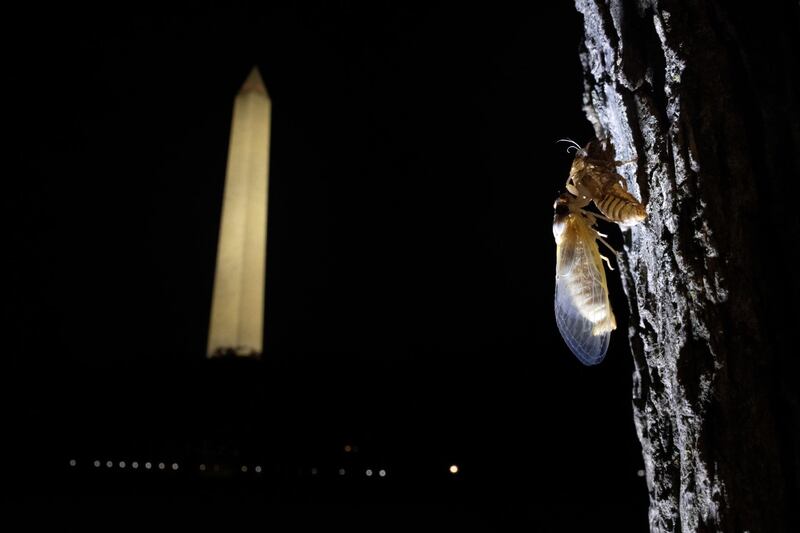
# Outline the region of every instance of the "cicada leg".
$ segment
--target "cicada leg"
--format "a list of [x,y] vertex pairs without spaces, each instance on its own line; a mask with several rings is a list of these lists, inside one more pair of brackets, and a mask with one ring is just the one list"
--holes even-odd
[[565,185],[566,190],[571,194],[576,197],[580,196],[579,192],[576,186],[572,183],[570,178]]
[[[615,257],[618,257],[618,252],[603,238],[608,236],[595,230],[596,236],[597,239],[613,253]],[[608,266],[609,270],[614,271],[614,269],[611,264],[609,259],[605,256],[601,254],[601,258],[605,261]]]

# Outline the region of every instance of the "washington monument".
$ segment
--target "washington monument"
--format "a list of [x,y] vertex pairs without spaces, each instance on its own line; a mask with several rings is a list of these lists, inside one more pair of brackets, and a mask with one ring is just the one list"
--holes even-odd
[[263,342],[267,231],[268,182],[271,111],[271,101],[257,67],[254,67],[235,98],[223,199],[207,350],[208,357],[220,355],[260,356],[263,350]]

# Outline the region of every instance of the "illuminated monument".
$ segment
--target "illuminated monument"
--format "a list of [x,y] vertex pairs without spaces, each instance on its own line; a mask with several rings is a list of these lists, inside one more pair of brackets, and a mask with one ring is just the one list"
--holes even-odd
[[271,101],[258,70],[254,67],[235,98],[232,122],[221,218],[207,351],[209,357],[221,355],[260,356],[263,350],[263,340],[267,223],[269,154],[271,110]]

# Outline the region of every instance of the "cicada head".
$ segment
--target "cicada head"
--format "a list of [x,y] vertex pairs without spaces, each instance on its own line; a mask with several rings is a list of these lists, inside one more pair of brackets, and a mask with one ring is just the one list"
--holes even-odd
[[566,227],[567,221],[570,214],[570,204],[573,199],[569,194],[561,194],[554,203],[553,235],[558,243]]

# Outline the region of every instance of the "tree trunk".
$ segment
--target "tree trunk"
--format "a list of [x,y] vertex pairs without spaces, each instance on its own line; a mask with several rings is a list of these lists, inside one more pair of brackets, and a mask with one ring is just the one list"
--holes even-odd
[[798,218],[790,203],[800,193],[800,109],[798,105],[799,10],[796,1],[770,7],[719,1],[575,0],[578,11],[583,15],[585,32],[580,55],[585,79],[584,109],[599,139],[611,141],[618,160],[637,159],[637,164],[621,168],[630,190],[647,204],[648,219],[626,235],[620,270],[630,309],[629,335],[634,362],[633,407],[635,424],[642,446],[650,501],[649,520],[652,531],[733,531],[774,532],[800,530],[790,507],[798,500],[798,438],[797,349],[794,340],[798,301],[797,248],[800,244]]

